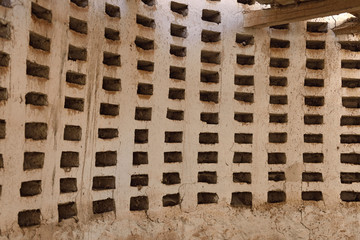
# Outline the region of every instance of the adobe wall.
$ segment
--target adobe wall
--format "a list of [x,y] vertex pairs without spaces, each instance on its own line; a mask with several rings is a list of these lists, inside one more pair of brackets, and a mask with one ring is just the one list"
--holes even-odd
[[0,12],[0,239],[359,239],[358,202],[360,198],[359,112],[360,62],[357,36],[336,37],[330,28],[346,19],[346,15],[274,28],[242,29],[243,12],[261,6],[243,4],[236,0],[198,1],[136,0],[1,0]]

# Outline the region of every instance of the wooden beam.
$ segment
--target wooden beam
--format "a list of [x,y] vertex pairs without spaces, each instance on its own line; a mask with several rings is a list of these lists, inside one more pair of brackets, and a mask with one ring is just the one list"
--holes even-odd
[[268,9],[252,11],[244,14],[244,28],[255,27],[265,27],[284,24],[294,22],[312,19],[322,17],[334,15],[346,12],[360,12],[360,0],[320,0],[318,1],[312,1],[301,3],[297,5],[293,5],[276,8],[272,8]]

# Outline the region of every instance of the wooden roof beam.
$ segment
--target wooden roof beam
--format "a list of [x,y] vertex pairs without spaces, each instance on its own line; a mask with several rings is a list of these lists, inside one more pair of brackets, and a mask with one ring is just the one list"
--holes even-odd
[[252,11],[244,14],[244,28],[255,27],[259,28],[271,26],[285,24],[292,22],[294,22],[335,15],[346,12],[360,12],[360,0],[321,0],[317,1],[312,1],[301,3],[300,4],[268,9]]

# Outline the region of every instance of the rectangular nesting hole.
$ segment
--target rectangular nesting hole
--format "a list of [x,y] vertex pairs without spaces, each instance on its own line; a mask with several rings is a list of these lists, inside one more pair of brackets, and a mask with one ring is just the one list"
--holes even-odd
[[0,86],[0,101],[6,101],[8,98],[8,92],[6,88],[1,88]]
[[0,152],[0,169],[3,169],[4,167],[4,163],[3,156]]
[[149,201],[147,196],[140,196],[136,197],[131,197],[130,200],[130,211],[147,211],[149,208]]
[[185,89],[171,88],[170,87],[168,94],[168,98],[174,100],[184,100],[185,98]]
[[270,143],[286,143],[287,141],[287,133],[269,133],[268,139]]
[[77,192],[78,188],[77,187],[77,179],[75,178],[61,178],[60,181],[60,193],[66,193]]
[[164,163],[175,163],[182,162],[182,152],[172,151],[174,152],[164,152]]
[[309,87],[324,87],[324,79],[307,78],[306,78],[304,82],[304,86]]
[[341,63],[341,68],[350,69],[360,69],[360,60],[342,60]]
[[341,183],[346,184],[350,184],[360,182],[360,173],[354,172],[341,172],[340,175]]
[[323,117],[322,115],[312,114],[305,114],[304,117],[304,124],[307,125],[319,125],[323,124]]
[[142,60],[139,60],[137,63],[137,69],[140,70],[149,72],[153,72],[154,70],[154,62]]
[[68,52],[68,60],[77,61],[77,60],[82,61],[86,61],[87,59],[87,50],[86,48],[82,48],[71,45],[69,45]]
[[240,172],[236,173],[233,173],[233,182],[236,183],[242,183],[251,184],[251,173],[247,172]]
[[272,86],[284,87],[287,86],[287,77],[280,77],[270,76],[269,79],[269,85]]
[[342,78],[342,87],[347,88],[359,88],[360,86],[360,79],[350,78]]
[[136,17],[136,23],[145,27],[154,29],[156,25],[155,24],[155,20],[142,15],[137,14]]
[[95,176],[94,178],[93,176],[93,181],[92,190],[102,190],[115,189],[115,177],[113,176]]
[[82,134],[82,130],[80,126],[70,125],[65,125],[64,131],[64,135],[63,139],[69,141],[81,141]]
[[237,56],[237,64],[245,66],[248,65],[254,65],[255,63],[255,58],[254,56],[239,54]]
[[198,182],[201,182],[211,184],[216,184],[217,182],[217,174],[214,170],[214,172],[209,171],[205,171],[203,172],[198,172]]
[[345,202],[359,202],[360,200],[360,192],[348,191],[342,191],[340,195],[341,200]]
[[276,181],[274,182],[284,181],[286,180],[285,173],[283,172],[268,172],[268,181]]
[[21,183],[20,194],[21,197],[25,197],[34,196],[41,194],[42,190],[41,185],[41,181],[39,180],[33,180],[35,181],[31,181],[23,182]]
[[150,6],[150,7],[155,5],[155,0],[141,0],[142,2],[148,6]]
[[359,52],[360,50],[360,41],[339,41],[340,45],[341,45],[341,49],[347,50],[355,52]]
[[254,44],[254,36],[252,35],[245,34],[241,34],[237,33],[236,36],[236,43],[241,44],[243,46],[255,45]]
[[238,164],[245,163],[252,163],[252,153],[250,152],[234,152],[233,159],[233,163],[240,163]]
[[290,46],[290,41],[288,40],[283,40],[279,39],[271,38],[270,43],[270,48],[289,48]]
[[0,0],[0,5],[4,7],[11,8],[12,8],[11,1],[12,0]]
[[203,9],[202,12],[202,20],[204,21],[216,23],[218,24],[221,23],[221,15],[219,11],[211,10],[207,9]]
[[302,175],[302,181],[305,182],[323,182],[323,178],[322,173],[316,172],[303,172]]
[[290,64],[290,63],[289,59],[283,58],[270,58],[270,67],[279,68],[288,68]]
[[219,101],[219,92],[211,91],[200,91],[200,101],[216,103],[220,102]]
[[321,134],[304,134],[304,142],[307,143],[323,143],[323,135]]
[[341,116],[340,122],[340,126],[359,126],[360,124],[360,116]]
[[340,142],[343,144],[353,144],[360,143],[360,135],[352,134],[341,134],[340,137]]
[[51,40],[48,38],[34,32],[30,31],[29,36],[29,45],[32,47],[36,49],[42,50],[48,52],[50,52]]
[[135,187],[144,186],[148,186],[149,178],[147,174],[138,174],[136,175],[132,175],[131,178],[130,186]]
[[284,191],[269,191],[267,195],[267,202],[270,203],[278,203],[285,202],[286,200],[286,195]]
[[280,24],[282,25],[278,25],[270,26],[271,29],[282,30],[289,30],[289,24]]
[[307,40],[306,43],[306,47],[307,49],[316,50],[321,50],[325,49],[326,46],[325,41],[317,41]]
[[18,213],[18,223],[20,227],[29,227],[33,226],[40,225],[41,221],[41,213],[39,209],[35,209],[37,210],[28,210],[22,211]]
[[305,96],[304,101],[305,101],[305,105],[310,106],[317,107],[324,106],[325,102],[325,98],[323,96],[317,97],[319,96]]
[[288,115],[286,114],[271,114],[270,112],[269,117],[269,122],[272,123],[281,123],[279,124],[287,123],[288,121]]
[[166,119],[167,117],[167,119],[179,121],[184,120],[184,111],[180,110],[177,110],[167,109]]
[[248,103],[253,103],[254,101],[254,93],[239,92],[235,92],[234,95],[234,99],[241,102]]
[[185,80],[186,76],[186,69],[181,67],[171,66],[170,65],[170,70],[169,77],[173,79],[181,80]]
[[99,214],[108,212],[115,211],[115,203],[114,199],[110,198],[106,198],[108,199],[93,201],[93,213],[95,214]]
[[197,195],[198,204],[207,204],[218,203],[218,199],[219,199],[218,195],[215,193],[203,192],[199,192]]
[[205,112],[201,113],[200,118],[201,121],[206,123],[209,124],[218,124],[219,122],[219,114],[217,113],[203,113]]
[[342,103],[343,107],[348,108],[360,108],[360,97],[342,97]]
[[64,151],[61,153],[60,166],[62,168],[66,168],[79,167],[79,154],[78,152],[70,151]]
[[199,143],[202,144],[215,144],[219,143],[219,140],[218,133],[214,133],[204,132],[205,133],[200,133],[199,136]]
[[209,164],[213,163],[217,163],[218,161],[218,152],[215,152],[211,151],[209,152],[198,152],[198,155],[197,160],[198,164],[204,164],[209,163]]
[[324,157],[323,153],[303,153],[303,162],[306,163],[323,163],[324,159]]
[[119,105],[116,104],[102,103],[100,105],[100,113],[101,115],[112,116],[118,116],[119,114]]
[[241,133],[235,133],[234,138],[234,142],[240,144],[252,144],[253,140],[253,134]]
[[231,203],[230,203],[232,207],[252,207],[252,193],[250,192],[233,192],[232,195],[231,199]]
[[66,74],[66,82],[68,83],[80,85],[85,85],[86,83],[86,76],[85,74],[69,71]]
[[235,75],[234,78],[234,84],[240,86],[254,86],[254,76],[239,75]]
[[306,62],[306,68],[314,70],[323,70],[325,66],[325,63],[323,59],[307,59]]
[[25,137],[26,139],[39,140],[46,140],[47,138],[48,125],[46,123],[36,122],[27,122],[29,123],[25,123]]
[[181,143],[183,138],[183,132],[172,132],[166,131],[165,134],[165,143]]
[[135,133],[134,142],[137,144],[143,144],[148,143],[148,129],[135,129]]
[[121,64],[121,62],[120,55],[118,54],[108,52],[104,52],[103,55],[103,64],[110,66],[120,66]]
[[251,5],[255,4],[255,0],[237,0],[237,2],[243,4],[247,5]]
[[204,30],[202,30],[201,35],[201,40],[202,42],[211,43],[219,42],[221,39],[221,33],[216,31]]
[[2,119],[0,119],[0,139],[5,139],[6,135],[6,121]]
[[49,10],[33,2],[31,2],[31,15],[39,19],[44,20],[50,23],[52,22],[52,14],[51,10]]
[[98,167],[103,167],[116,166],[117,162],[117,151],[103,151],[101,152],[96,152],[95,159],[95,166]]
[[321,191],[305,191],[307,192],[302,192],[302,200],[307,201],[321,201],[323,200],[323,196]]
[[154,40],[153,40],[146,38],[138,36],[136,36],[135,43],[135,45],[139,48],[143,49],[144,50],[153,50],[154,48]]
[[188,5],[172,1],[171,0],[170,7],[171,11],[179,14],[183,16],[187,16],[188,14]]
[[180,204],[180,194],[178,193],[174,194],[168,194],[164,196],[163,197],[162,199],[163,207],[168,207],[175,206]]
[[10,59],[10,55],[4,52],[1,52],[0,50],[0,67],[8,67],[9,65]]
[[23,170],[25,171],[27,170],[42,169],[44,164],[45,154],[46,153],[40,152],[25,152],[24,155]]
[[105,12],[109,17],[116,18],[120,18],[120,8],[117,6],[111,4],[105,3]]
[[135,114],[135,120],[144,121],[151,121],[152,115],[152,108],[146,108],[140,107],[136,107]]
[[84,110],[84,100],[85,99],[81,98],[65,97],[64,109],[65,108],[70,109],[77,111],[83,112]]
[[118,137],[119,133],[118,129],[116,128],[99,128],[98,131],[98,138],[106,140],[107,139],[113,139]]
[[186,38],[188,36],[187,27],[185,26],[175,24],[171,23],[170,30],[171,37],[172,36],[183,38]]
[[203,50],[201,52],[201,62],[203,63],[220,64],[221,60],[220,52],[211,51],[207,51]]
[[181,181],[180,176],[178,172],[170,172],[168,173],[163,173],[162,183],[166,185],[172,185],[181,183]]
[[117,78],[108,77],[104,76],[103,78],[102,87],[104,90],[109,91],[120,91],[121,89],[121,79]]
[[215,71],[201,70],[200,77],[200,81],[206,83],[219,83],[219,73]]
[[3,21],[5,20],[0,20],[0,38],[6,39],[9,40],[11,39],[11,28],[10,23]]
[[340,158],[341,163],[347,164],[360,165],[360,154],[356,153],[341,153]]
[[49,79],[49,72],[50,70],[48,66],[38,64],[38,63],[27,60],[26,63],[27,64],[26,69],[26,74],[31,76],[38,77],[42,78]]
[[58,214],[59,222],[63,221],[62,220],[71,218],[77,216],[77,210],[76,203],[74,202],[67,202],[69,203],[59,204],[58,205]]
[[316,33],[327,33],[328,31],[328,23],[326,22],[307,22],[307,32]]
[[109,28],[105,28],[104,35],[105,38],[113,41],[117,41],[120,40],[120,32],[117,30]]
[[269,103],[272,104],[283,105],[287,105],[288,103],[288,99],[286,95],[271,95],[270,98]]
[[286,154],[284,153],[278,152],[274,153],[276,152],[272,153],[268,153],[268,164],[286,164],[287,158],[286,159]]
[[170,47],[170,54],[178,57],[185,57],[186,55],[186,47],[174,45],[171,44]]
[[133,165],[141,165],[148,164],[148,153],[146,152],[133,152]]
[[238,122],[245,123],[252,123],[253,121],[253,114],[251,113],[234,113],[234,120]]
[[87,22],[76,18],[70,17],[69,20],[69,29],[81,34],[87,34],[88,32],[88,27]]
[[80,7],[84,8],[88,6],[88,0],[70,0],[70,1],[79,7]]

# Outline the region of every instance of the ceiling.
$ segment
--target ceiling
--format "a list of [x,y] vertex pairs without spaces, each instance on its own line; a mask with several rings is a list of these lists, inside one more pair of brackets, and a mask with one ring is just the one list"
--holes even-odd
[[274,6],[282,6],[286,5],[297,4],[303,2],[316,1],[318,0],[255,0],[261,4],[270,4]]

